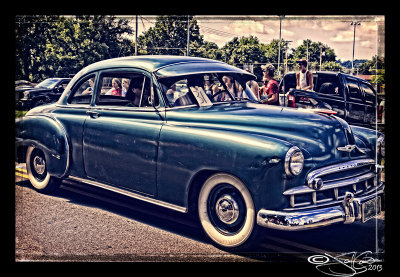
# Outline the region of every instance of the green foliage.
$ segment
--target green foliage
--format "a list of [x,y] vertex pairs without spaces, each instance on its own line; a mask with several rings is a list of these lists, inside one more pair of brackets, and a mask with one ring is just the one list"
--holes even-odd
[[[133,55],[135,48],[134,42],[128,36],[134,32],[128,20],[105,15],[89,16],[75,16],[31,15],[29,16],[16,16],[15,31],[16,35],[15,78],[37,82],[50,77],[69,77],[77,72],[82,68],[97,61],[115,57]],[[286,70],[297,70],[296,61],[302,58],[307,58],[308,51],[309,70],[320,70],[320,61],[322,65],[322,70],[340,71],[345,63],[337,62],[335,51],[327,45],[307,39],[296,48],[289,48],[290,41],[274,39],[266,44],[260,42],[256,36],[240,37],[235,37],[220,48],[214,43],[205,41],[196,20],[193,16],[170,15],[168,16],[158,16],[154,25],[138,37],[138,54],[186,55],[187,49],[187,31],[189,18],[189,55],[223,61],[233,65],[240,66],[247,63],[254,64],[254,71],[260,81],[263,75],[258,64],[273,63],[277,68],[279,48],[280,48],[280,68],[281,74]],[[374,57],[370,60],[366,60],[357,68],[359,74],[374,74],[378,67],[378,83],[384,82],[384,59]]]
[[[169,16],[158,16],[154,27],[150,27],[146,32],[138,37],[138,45],[141,50],[140,54],[161,55],[185,55],[187,51],[187,34],[188,16],[180,16],[173,15]],[[190,32],[189,37],[189,42],[199,46],[203,45],[203,38],[200,34],[197,22],[192,16],[189,16],[189,28]]]
[[130,41],[122,36],[133,32],[132,28],[128,25],[128,21],[110,16],[102,16],[81,16],[73,17],[51,16],[20,16],[16,18],[16,71],[15,73],[16,79],[23,79],[37,82],[49,77],[67,77],[78,72],[81,68],[94,62],[110,58],[126,55],[131,55],[134,51],[134,47]]

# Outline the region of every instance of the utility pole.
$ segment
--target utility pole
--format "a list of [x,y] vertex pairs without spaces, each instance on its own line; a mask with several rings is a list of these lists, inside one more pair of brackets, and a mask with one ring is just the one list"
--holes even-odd
[[186,55],[189,56],[189,46],[190,30],[190,23],[189,14],[187,17],[187,51]]
[[137,44],[138,28],[138,15],[136,15],[136,23],[135,38],[135,56],[137,56]]
[[361,22],[355,21],[354,21],[349,24],[354,26],[354,30],[353,45],[352,63],[352,73],[354,76],[354,60],[355,44],[355,40],[356,26],[361,24],[359,23]]
[[322,71],[322,45],[320,45],[320,71]]
[[279,15],[280,25],[279,31],[279,35],[278,52],[278,72],[279,80],[281,76],[280,69],[280,56],[281,48],[280,50],[281,46],[280,48],[281,42],[281,27],[282,19],[286,16],[284,15]]

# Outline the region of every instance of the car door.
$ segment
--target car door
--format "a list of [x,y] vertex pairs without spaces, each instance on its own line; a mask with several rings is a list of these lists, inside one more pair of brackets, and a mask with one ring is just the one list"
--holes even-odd
[[348,114],[345,120],[353,124],[364,125],[365,108],[363,100],[362,92],[359,87],[358,80],[349,76],[346,76],[347,89],[348,91],[346,102],[346,107],[348,111]]
[[366,124],[372,125],[375,124],[377,115],[376,94],[375,90],[373,88],[369,83],[365,82],[360,82],[360,88],[362,89],[364,97],[365,113],[365,120]]
[[87,112],[91,110],[92,94],[86,94],[85,92],[89,85],[91,80],[96,80],[97,73],[90,73],[90,74],[82,76],[82,78],[76,82],[72,88],[65,105],[59,105],[59,108],[54,110],[53,114],[65,129],[67,134],[69,134],[70,151],[70,162],[69,175],[82,178],[86,177],[83,160],[82,149],[83,131],[84,123],[88,116]]
[[[96,89],[96,103],[88,113],[89,116],[85,122],[83,137],[83,155],[86,174],[89,178],[125,189],[152,195],[156,195],[156,177],[158,146],[158,140],[163,121],[161,116],[153,106],[154,101],[151,97],[152,84],[150,76],[140,72],[125,72],[117,70],[101,72],[98,89]],[[130,80],[127,94],[120,93],[118,88],[113,87],[118,81],[126,83],[126,79]],[[137,94],[132,95],[134,86]]]

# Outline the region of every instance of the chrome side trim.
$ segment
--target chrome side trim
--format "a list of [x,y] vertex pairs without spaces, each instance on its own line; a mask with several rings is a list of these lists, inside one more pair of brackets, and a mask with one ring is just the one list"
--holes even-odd
[[78,177],[73,176],[69,176],[68,178],[83,183],[101,188],[120,194],[136,199],[144,201],[153,204],[173,210],[183,213],[187,213],[187,208],[176,205],[149,197],[136,193],[115,187],[99,182]]

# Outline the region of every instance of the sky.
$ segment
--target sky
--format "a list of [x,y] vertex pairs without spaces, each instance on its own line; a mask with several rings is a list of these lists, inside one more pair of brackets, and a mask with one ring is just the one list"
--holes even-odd
[[[317,16],[295,15],[297,16],[285,15],[281,21],[281,35],[282,39],[291,41],[288,48],[295,48],[301,44],[305,39],[309,39],[314,42],[320,42],[334,49],[337,58],[343,61],[348,60],[352,60],[353,49],[354,27],[351,23],[356,21],[361,24],[356,25],[354,59],[370,59],[377,54],[384,56],[384,49],[385,35],[384,31],[385,17],[380,15],[356,16],[337,16],[331,15]],[[223,15],[219,16],[209,15],[205,16],[199,15],[194,15],[200,28],[200,32],[206,41],[215,42],[220,48],[235,37],[249,36],[252,35],[257,37],[261,43],[269,44],[273,39],[279,39],[280,25],[279,15],[259,15],[255,16],[247,15]],[[154,25],[156,16],[144,15],[146,16],[139,16],[138,25],[138,34],[140,34],[145,30]],[[135,16],[131,16],[131,19],[135,27]]]

